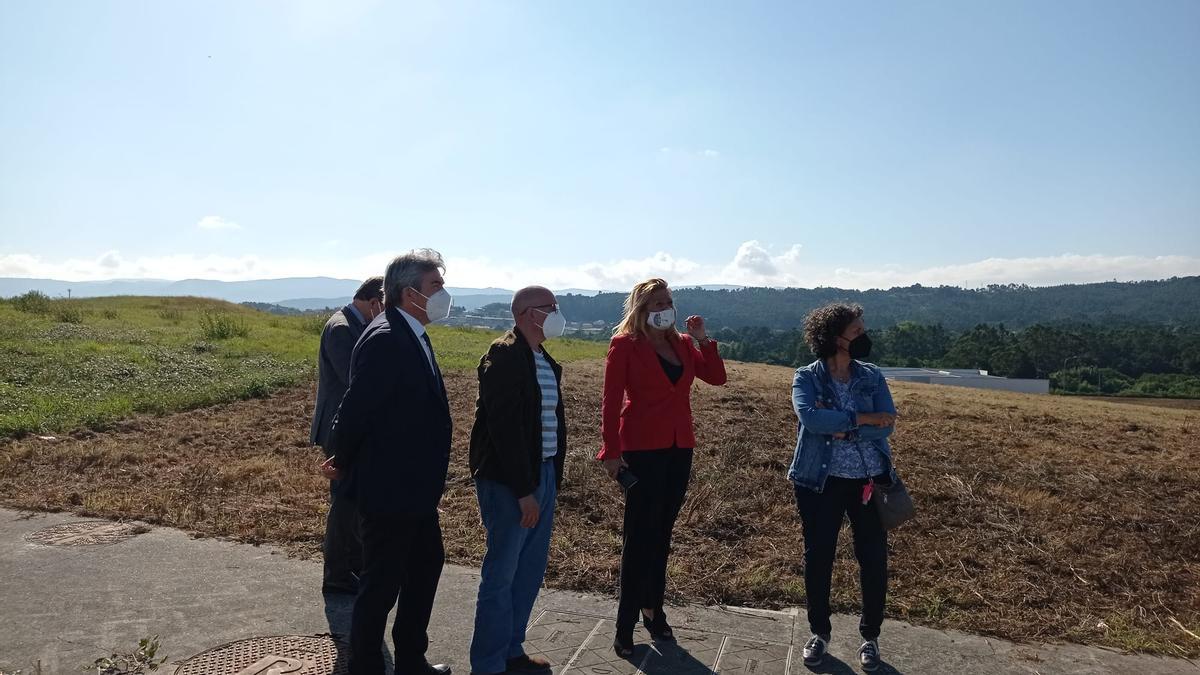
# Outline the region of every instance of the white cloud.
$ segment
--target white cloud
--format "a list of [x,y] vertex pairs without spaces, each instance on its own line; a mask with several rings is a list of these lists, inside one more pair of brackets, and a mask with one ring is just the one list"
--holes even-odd
[[612,260],[601,262],[589,262],[574,266],[555,266],[535,267],[514,263],[499,263],[487,258],[447,258],[447,282],[453,286],[514,288],[534,284],[558,288],[577,288],[611,290],[629,289],[633,284],[651,277],[663,277],[676,284],[698,278],[705,273],[705,267],[696,261],[659,252],[645,258]]
[[197,224],[198,228],[206,230],[222,230],[241,229],[241,225],[236,222],[228,220],[220,216],[211,215],[203,217]]
[[42,271],[46,268],[38,257],[26,254],[10,254],[8,255],[0,255],[0,275],[11,277],[29,277],[38,278],[46,276]]
[[721,156],[721,152],[715,149],[708,148],[700,149],[682,148],[667,146],[659,147],[659,153],[666,156],[705,158],[716,158]]
[[749,240],[740,245],[732,260],[722,271],[721,275],[723,279],[720,283],[727,283],[749,285],[795,285],[796,275],[799,271],[800,244],[794,244],[781,254],[774,255],[757,240]]
[[1200,275],[1200,258],[1180,255],[1154,256],[1119,256],[1064,254],[1057,256],[1010,258],[991,258],[979,261],[912,270],[897,266],[889,266],[876,269],[837,269],[825,285],[856,288],[886,288],[917,283],[930,286],[945,285],[975,287],[991,284],[1023,283],[1035,286],[1112,281],[1127,281]]
[[[799,243],[778,251],[769,245],[752,239],[741,244],[727,263],[704,262],[660,252],[645,257],[586,262],[578,265],[533,266],[518,260],[496,260],[485,257],[448,257],[446,279],[451,286],[515,288],[529,284],[607,290],[628,290],[635,282],[660,275],[673,285],[726,284],[812,287],[829,286],[862,289],[912,285],[965,285],[971,287],[994,283],[1021,283],[1043,285],[1120,280],[1159,279],[1200,274],[1200,258],[1188,256],[1117,256],[1068,254],[1042,257],[998,258],[921,268],[892,265],[837,267],[804,260]],[[297,276],[330,276],[355,279],[382,273],[394,252],[349,259],[291,258],[265,258],[254,255],[232,256],[183,254],[129,258],[110,250],[95,258],[52,260],[24,253],[0,253],[0,276],[49,278],[73,281],[128,278],[245,280]]]
[[111,269],[116,269],[120,268],[122,261],[118,251],[113,250],[106,253],[97,260],[97,264],[102,268]]
[[272,259],[264,260],[257,256],[226,256],[182,254],[125,259],[118,251],[110,251],[94,259],[73,258],[53,261],[26,254],[0,254],[0,276],[46,278],[70,281],[100,280],[119,278],[147,278],[175,280],[189,278],[200,278],[226,281],[314,275],[314,262],[306,260]]
[[840,267],[820,264],[814,260],[802,265],[800,245],[794,245],[776,256],[758,241],[750,240],[740,246],[732,261],[721,270],[719,283],[751,285],[810,287],[825,286],[856,289],[885,288],[918,284],[930,286],[942,285],[976,287],[992,284],[1022,283],[1037,286],[1078,283],[1159,279],[1200,274],[1200,258],[1180,255],[1154,256],[1121,256],[1065,254],[1056,256],[998,258],[918,268],[896,264],[855,267]]
[[[995,259],[924,268],[908,268],[897,265],[855,268],[840,268],[802,262],[802,246],[796,243],[781,251],[753,240],[742,243],[728,264],[705,263],[660,252],[647,257],[583,263],[575,266],[534,266],[515,261],[499,261],[487,258],[447,258],[447,280],[453,286],[515,288],[529,284],[622,291],[649,277],[663,277],[673,285],[726,284],[808,287],[829,286],[863,289],[919,284],[980,286],[990,283],[1024,283],[1042,285],[1119,280],[1157,279],[1200,274],[1200,258],[1181,256],[1140,257],[1136,256],[1070,255],[1029,258]],[[391,255],[382,255],[353,262],[341,276],[356,277],[382,272]]]
[[664,252],[659,252],[647,258],[619,260],[602,263],[589,263],[579,268],[586,280],[594,283],[590,287],[607,289],[631,287],[638,282],[652,277],[675,278],[687,277],[703,267],[698,263],[684,258],[676,258]]

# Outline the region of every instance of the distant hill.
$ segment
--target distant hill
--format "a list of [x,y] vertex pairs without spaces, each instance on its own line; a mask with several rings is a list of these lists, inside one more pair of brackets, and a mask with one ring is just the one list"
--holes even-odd
[[243,302],[241,305],[258,311],[285,316],[301,316],[307,312],[294,308],[271,303]]
[[280,300],[272,304],[277,307],[293,310],[298,312],[336,308],[341,307],[348,303],[349,298],[345,297],[337,298],[303,298]]
[[[502,303],[507,305],[511,302],[512,292],[493,294],[474,293],[475,289],[465,289],[447,288],[452,295],[454,305],[463,307],[468,310],[473,310],[494,303]],[[348,302],[349,298],[302,298],[281,300],[273,304],[283,307],[301,311],[309,311],[342,307]]]
[[[962,331],[981,323],[1000,324],[1014,330],[1038,323],[1086,322],[1102,324],[1138,322],[1179,325],[1200,325],[1200,276],[1190,276],[1158,281],[1116,282],[1038,287],[1019,285],[995,285],[980,289],[916,286],[864,291],[831,288],[681,287],[673,292],[681,314],[704,314],[713,329],[761,326],[773,329],[797,328],[808,310],[834,300],[848,300],[865,306],[869,326],[881,328],[908,321]],[[10,297],[35,289],[54,297],[66,296],[69,288],[73,297],[128,295],[205,297],[237,302],[269,303],[304,311],[344,306],[361,281],[323,277],[307,277],[231,282],[204,280],[123,280],[68,282],[58,280],[0,278],[0,297]],[[558,292],[561,307],[570,321],[615,321],[620,315],[624,293],[570,289]],[[456,305],[470,310],[494,303],[509,303],[512,291],[506,289],[450,287]]]
[[305,277],[231,282],[196,279],[175,281],[161,280],[117,280],[74,282],[46,279],[0,278],[0,297],[10,297],[36,289],[53,297],[66,296],[69,290],[72,297],[102,297],[124,295],[151,296],[195,296],[238,302],[276,303],[283,298],[309,297],[324,298],[350,298],[362,281],[324,277]]
[[[864,291],[829,288],[803,289],[744,288],[731,290],[675,289],[674,298],[681,317],[691,314],[705,315],[712,330],[729,327],[761,326],[772,329],[791,329],[800,326],[807,311],[832,301],[851,301],[864,306],[869,327],[882,328],[908,321],[924,324],[940,324],[951,330],[963,331],[981,323],[1002,324],[1014,330],[1038,323],[1146,323],[1180,325],[1200,325],[1200,277],[1194,276],[1157,281],[1113,282],[1045,287],[1014,285],[995,285],[980,289],[914,286]],[[618,320],[625,293],[603,293],[589,297],[574,295],[559,296],[559,305],[570,321]]]
[[[361,280],[320,277],[301,277],[232,282],[194,279],[176,281],[149,279],[125,279],[77,282],[31,278],[0,278],[0,297],[10,297],[36,290],[53,297],[70,296],[79,298],[121,296],[191,296],[217,299],[240,303],[265,303],[305,311],[344,306],[360,285]],[[454,304],[472,310],[496,302],[509,303],[513,291],[495,287],[481,288],[447,287],[454,297]],[[571,292],[585,296],[595,295],[596,291],[569,289],[563,293]]]

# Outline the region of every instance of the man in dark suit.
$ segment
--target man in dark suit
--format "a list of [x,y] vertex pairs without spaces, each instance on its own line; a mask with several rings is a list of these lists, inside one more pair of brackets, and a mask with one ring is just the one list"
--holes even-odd
[[426,249],[396,257],[385,273],[385,312],[370,323],[354,348],[349,386],[336,417],[330,441],[335,454],[327,463],[346,482],[339,488],[357,505],[363,542],[364,572],[352,615],[350,673],[378,675],[385,671],[381,648],[388,612],[396,605],[397,615],[392,631],[396,675],[448,675],[450,667],[430,664],[424,655],[428,647],[428,625],[444,560],[444,551],[437,509],[444,490],[451,446],[452,422],[444,384],[425,325],[449,315],[451,299],[443,280],[444,261],[438,252]]
[[[310,432],[310,442],[324,449],[326,459],[333,454],[328,448],[328,441],[335,414],[348,386],[352,351],[367,324],[383,312],[383,277],[372,277],[364,282],[354,295],[351,303],[333,313],[324,326],[321,337],[319,355],[319,379],[315,409]],[[337,498],[338,481],[330,479],[331,508],[328,514],[323,548],[324,558],[323,593],[357,593],[359,576],[362,569],[361,540],[358,533],[357,516],[353,505]]]

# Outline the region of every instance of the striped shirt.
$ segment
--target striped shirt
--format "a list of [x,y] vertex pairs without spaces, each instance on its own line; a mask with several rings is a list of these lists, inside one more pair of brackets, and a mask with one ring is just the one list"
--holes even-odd
[[549,363],[541,352],[534,352],[538,384],[541,391],[542,449],[543,460],[552,458],[557,454],[558,446],[558,426],[557,409],[559,398],[557,382],[554,372]]

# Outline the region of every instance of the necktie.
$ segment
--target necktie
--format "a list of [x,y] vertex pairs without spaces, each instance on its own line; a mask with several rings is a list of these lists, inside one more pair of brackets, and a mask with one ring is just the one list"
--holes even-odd
[[423,333],[422,338],[428,348],[432,363],[432,367],[435,377],[440,388],[444,393],[444,384],[432,345],[428,333]]

